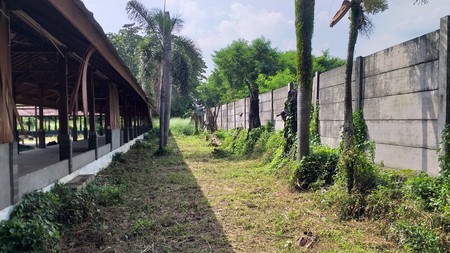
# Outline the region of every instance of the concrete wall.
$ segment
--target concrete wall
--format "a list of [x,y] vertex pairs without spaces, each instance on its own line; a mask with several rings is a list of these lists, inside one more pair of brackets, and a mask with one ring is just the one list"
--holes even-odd
[[99,158],[105,155],[111,151],[111,145],[109,144],[107,144],[98,148],[98,156]]
[[[281,116],[277,116],[284,110],[284,104],[287,98],[289,89],[289,84],[288,86],[259,95],[259,112],[261,124],[265,125],[269,122],[274,122],[276,130],[281,130],[285,126]],[[248,128],[248,122],[250,103],[250,98],[245,98],[226,104],[219,106],[219,112],[217,122],[218,128],[228,130],[235,128]]]
[[[439,52],[439,32],[433,32],[422,36],[357,60],[354,64],[352,88],[352,95],[354,99],[353,108],[362,108],[368,128],[369,138],[376,142],[376,162],[383,162],[385,166],[397,168],[408,168],[425,171],[434,174],[439,173],[436,152],[439,142],[438,120],[439,114],[438,68]],[[319,81],[315,88],[318,92],[320,129],[322,143],[334,147],[339,146],[341,127],[343,120],[344,76],[345,66],[320,74]]]
[[11,196],[10,173],[10,145],[11,144],[8,143],[4,144],[0,144],[0,210],[10,205],[11,203]]
[[52,165],[48,167],[34,172],[23,176],[19,178],[19,197],[26,193],[46,187],[48,185],[53,183],[59,179],[64,177],[64,176],[68,175],[68,160],[65,160],[58,163]]
[[72,165],[74,169],[75,170],[80,168],[96,160],[95,154],[95,150],[92,150],[85,152],[72,158]]
[[[449,50],[450,16],[441,18],[440,30],[432,32],[365,57],[358,57],[354,63],[352,79],[353,110],[363,110],[367,125],[370,139],[376,143],[376,162],[383,162],[385,166],[396,168],[407,168],[424,171],[434,175],[439,173],[437,153],[440,143],[440,134],[446,125],[450,123],[449,94],[450,76],[449,72],[450,62]],[[319,128],[322,143],[336,148],[339,144],[344,112],[344,79],[345,65],[324,73],[316,74],[313,84],[313,103],[319,102],[320,106],[319,119],[320,123]],[[260,95],[260,116],[263,125],[271,120],[275,120],[275,127],[278,131],[283,128],[283,122],[280,117],[276,117],[283,109],[288,93],[288,86],[280,89]],[[228,129],[232,128],[229,121],[232,116],[228,115],[220,120],[219,128]],[[238,100],[235,104],[241,104],[243,100]]]

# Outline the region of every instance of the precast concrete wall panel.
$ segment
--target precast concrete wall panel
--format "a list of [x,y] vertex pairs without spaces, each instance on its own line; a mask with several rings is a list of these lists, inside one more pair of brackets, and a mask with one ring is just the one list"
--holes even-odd
[[439,95],[437,90],[430,91],[393,96],[389,96],[367,99],[364,100],[364,116],[366,120],[399,120],[414,119],[423,120],[436,119],[438,118],[439,104]]
[[438,61],[434,59],[434,61],[423,63],[405,68],[395,70],[387,72],[381,73],[379,75],[366,77],[364,79],[363,97],[367,99],[368,98],[380,97],[412,93],[421,91],[438,90]]
[[439,57],[439,32],[433,32],[411,40],[373,54],[364,58],[364,75],[368,77],[391,71],[416,65],[420,63],[437,60]]

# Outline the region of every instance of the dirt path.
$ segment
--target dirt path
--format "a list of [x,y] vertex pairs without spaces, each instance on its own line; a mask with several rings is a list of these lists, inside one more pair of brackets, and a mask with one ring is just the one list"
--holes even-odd
[[133,149],[124,156],[126,162],[113,165],[106,169],[98,176],[98,180],[112,180],[127,187],[122,204],[102,210],[102,217],[93,222],[78,226],[65,234],[62,252],[302,252],[301,248],[294,248],[295,241],[307,232],[319,237],[310,252],[373,252],[390,250],[391,245],[378,236],[376,226],[367,222],[340,222],[332,213],[319,209],[312,193],[302,194],[289,191],[285,181],[278,179],[255,160],[238,161],[214,157],[203,139],[195,137],[177,137],[170,139],[170,153],[162,156],[153,156],[154,148],[150,150],[145,148]]

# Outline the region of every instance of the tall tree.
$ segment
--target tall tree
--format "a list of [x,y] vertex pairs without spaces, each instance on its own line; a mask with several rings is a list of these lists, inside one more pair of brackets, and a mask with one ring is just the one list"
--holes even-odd
[[[136,22],[146,33],[146,40],[142,47],[143,55],[142,57],[145,61],[143,73],[151,80],[158,82],[154,84],[159,87],[160,97],[159,101],[160,113],[160,149],[164,148],[167,144],[169,130],[172,92],[172,84],[176,85],[180,90],[187,89],[192,82],[200,77],[204,70],[205,65],[202,59],[200,50],[196,47],[193,41],[189,39],[176,34],[182,29],[184,22],[179,16],[171,17],[169,13],[158,9],[148,10],[139,0],[132,0],[127,3],[126,9],[130,18]],[[156,98],[159,95],[155,94]]]
[[278,67],[278,52],[271,46],[271,42],[264,38],[258,38],[249,43],[244,40],[238,40],[234,41],[228,46],[214,53],[213,60],[223,77],[233,89],[240,89],[244,86],[247,87],[250,97],[249,122],[249,130],[260,127],[261,123],[259,115],[259,89],[258,84],[256,81],[260,74],[269,75],[274,75]]
[[[140,53],[139,51],[140,45],[144,39],[139,33],[141,29],[134,24],[126,24],[116,33],[107,33],[107,36],[123,61],[131,71],[135,77],[139,77],[139,57]],[[146,92],[149,90],[145,87],[143,87]]]
[[311,109],[312,87],[312,66],[312,38],[314,27],[314,14],[315,0],[295,0],[295,12],[296,18],[295,22],[297,46],[297,56],[298,98],[298,150],[297,154],[298,160],[309,154],[310,148],[310,134],[309,130]]
[[349,1],[347,0],[342,3],[341,9],[337,12],[330,25],[333,26],[345,15],[348,10],[350,10],[350,27],[345,72],[344,91],[344,124],[343,128],[344,146],[345,149],[349,149],[353,144],[353,139],[354,131],[352,115],[352,101],[351,84],[353,65],[355,45],[357,41],[358,33],[369,35],[372,30],[372,25],[371,21],[366,14],[375,14],[382,12],[388,8],[387,0],[355,0]]

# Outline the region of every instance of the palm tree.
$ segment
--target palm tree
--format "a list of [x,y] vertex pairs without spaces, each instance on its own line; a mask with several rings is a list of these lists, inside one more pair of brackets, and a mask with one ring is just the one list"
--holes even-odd
[[310,134],[309,129],[311,108],[312,86],[312,38],[314,26],[314,12],[315,0],[296,0],[295,3],[296,23],[297,51],[297,61],[298,65],[297,69],[297,73],[299,85],[298,100],[298,150],[297,155],[299,160],[308,155],[310,150],[309,141]]
[[194,42],[190,39],[176,34],[182,29],[184,22],[179,16],[171,17],[169,12],[158,9],[148,10],[139,0],[132,0],[127,3],[126,9],[130,18],[136,22],[146,33],[145,41],[141,46],[142,57],[141,58],[141,79],[154,82],[156,92],[155,96],[160,109],[160,149],[164,148],[167,144],[169,129],[170,116],[172,92],[172,86],[176,87],[176,91],[182,92],[193,88],[194,82],[196,84],[204,71],[205,65],[201,55],[201,51],[195,46]]
[[350,26],[346,65],[344,87],[344,124],[343,128],[344,146],[345,149],[350,149],[353,145],[353,137],[354,131],[352,115],[352,102],[351,85],[354,54],[355,46],[357,41],[358,33],[369,35],[372,30],[372,25],[371,21],[366,14],[375,14],[382,12],[388,8],[387,0],[355,0],[349,1],[347,0],[343,2],[340,10],[336,14],[331,22],[331,26],[334,26],[346,13],[349,9],[351,11],[350,16]]

